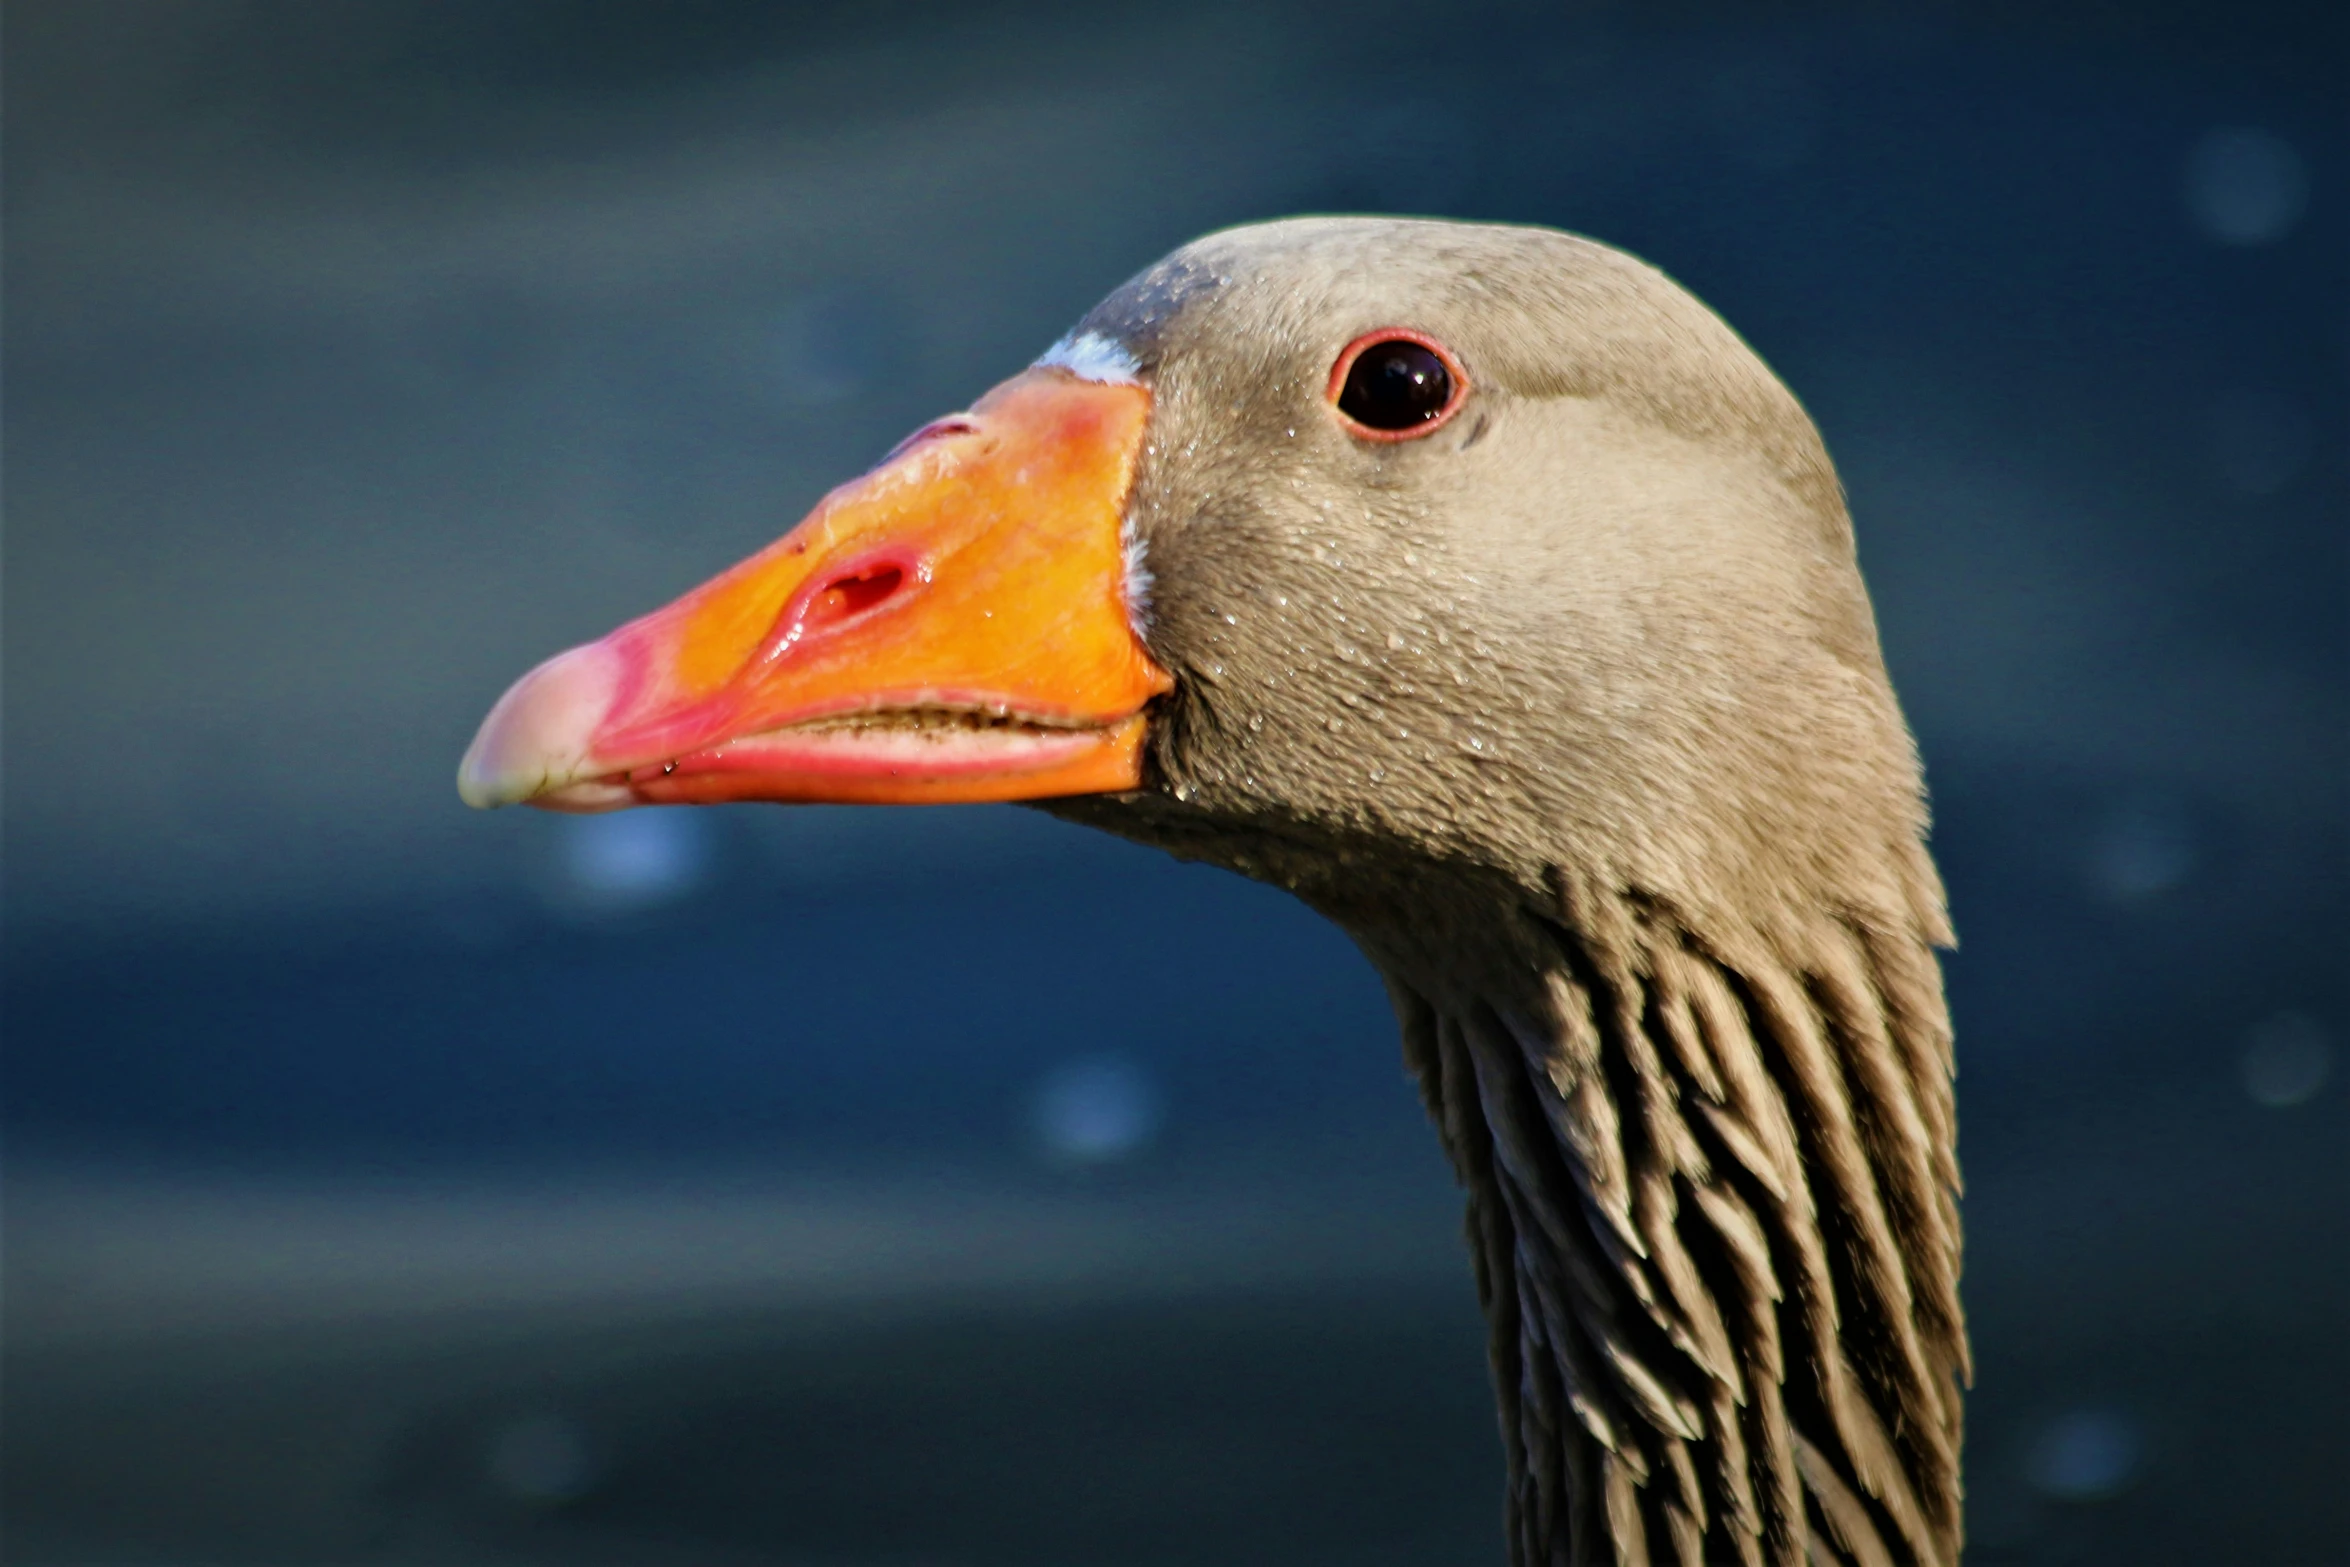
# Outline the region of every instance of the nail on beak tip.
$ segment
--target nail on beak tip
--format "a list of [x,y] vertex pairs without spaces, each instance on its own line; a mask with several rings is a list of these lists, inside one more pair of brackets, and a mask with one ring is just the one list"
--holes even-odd
[[518,680],[499,700],[481,726],[458,769],[458,792],[467,805],[484,809],[523,802],[573,786],[587,772],[591,741],[608,713],[619,684],[619,662],[611,648],[599,643],[574,648],[545,662]]

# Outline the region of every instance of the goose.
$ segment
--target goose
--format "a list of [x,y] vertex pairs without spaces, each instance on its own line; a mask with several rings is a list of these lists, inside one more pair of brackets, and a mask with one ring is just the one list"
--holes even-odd
[[1460,1182],[1506,1461],[1504,1537],[1513,1564],[1956,1564],[1963,1390],[1972,1378],[1961,1306],[1952,1045],[1936,949],[1951,944],[1915,748],[1889,683],[1838,477],[1799,402],[1725,323],[1655,268],[1598,242],[1545,228],[1377,218],[1301,218],[1228,229],[1182,247],[1109,296],[1028,369],[912,436],[769,547],[675,602],[531,670],[491,710],[459,769],[466,801],[578,810],[747,800],[888,803],[1012,800],[1286,888],[1349,933],[1386,982],[1408,1065]]

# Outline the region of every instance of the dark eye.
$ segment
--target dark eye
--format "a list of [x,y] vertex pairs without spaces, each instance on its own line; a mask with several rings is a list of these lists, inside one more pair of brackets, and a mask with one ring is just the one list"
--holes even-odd
[[1450,357],[1432,342],[1415,334],[1386,331],[1367,334],[1348,347],[1334,367],[1334,401],[1339,411],[1358,428],[1356,433],[1390,441],[1429,432],[1456,408],[1463,387]]

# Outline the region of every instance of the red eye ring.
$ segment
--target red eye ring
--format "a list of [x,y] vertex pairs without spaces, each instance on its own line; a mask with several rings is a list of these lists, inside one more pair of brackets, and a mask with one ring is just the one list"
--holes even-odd
[[[1470,382],[1451,350],[1436,338],[1411,328],[1385,327],[1362,333],[1348,344],[1333,363],[1326,390],[1326,400],[1336,418],[1351,436],[1364,441],[1393,442],[1416,439],[1432,434],[1456,416],[1470,389]],[[1400,428],[1384,429],[1367,425],[1349,415],[1338,404],[1359,356],[1374,346],[1395,341],[1407,342],[1426,350],[1442,364],[1451,385],[1447,402],[1432,416]]]

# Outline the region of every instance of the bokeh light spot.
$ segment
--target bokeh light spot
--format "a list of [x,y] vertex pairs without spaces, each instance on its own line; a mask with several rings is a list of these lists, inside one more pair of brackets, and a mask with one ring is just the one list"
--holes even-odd
[[558,914],[587,917],[634,912],[672,903],[695,891],[706,881],[712,862],[712,824],[702,813],[682,808],[653,808],[607,814],[562,817],[558,823],[557,873],[551,895]]
[[2092,888],[2107,900],[2121,904],[2139,903],[2176,889],[2194,873],[2200,856],[2194,824],[2183,804],[2165,797],[2145,796],[2125,800],[2113,808],[2090,835],[2086,867]]
[[787,306],[777,318],[772,343],[774,384],[788,402],[807,405],[840,403],[862,396],[898,372],[903,355],[903,324],[898,311],[870,289],[840,287],[816,291]]
[[586,1493],[595,1480],[597,1467],[590,1442],[576,1423],[559,1415],[537,1414],[514,1419],[498,1429],[489,1442],[484,1464],[489,1479],[502,1493],[527,1504],[545,1506],[571,1501]]
[[2238,1063],[2246,1093],[2260,1106],[2277,1109],[2296,1107],[2315,1097],[2331,1076],[2333,1048],[2326,1029],[2314,1018],[2299,1011],[2282,1011],[2261,1022],[2248,1034]]
[[2036,1490],[2064,1500],[2084,1501],[2104,1499],[2126,1489],[2139,1472],[2144,1440],[2136,1421],[2116,1410],[2085,1407],[2067,1412],[2050,1421],[2033,1443],[2028,1458],[2028,1476]]
[[2208,236],[2224,244],[2239,246],[2265,245],[2283,238],[2299,224],[2307,202],[2307,178],[2303,160],[2293,147],[2274,134],[2256,127],[2218,128],[2205,134],[2188,154],[2185,170],[2185,195],[2190,214]]
[[1072,1059],[1049,1071],[1039,1083],[1034,1103],[1034,1128],[1045,1151],[1056,1160],[1080,1164],[1102,1164],[1126,1159],[1145,1149],[1157,1135],[1163,1120],[1163,1098],[1155,1081],[1138,1063],[1117,1054]]
[[2278,392],[2240,389],[2220,394],[2208,415],[2207,440],[2214,470],[2225,490],[2251,498],[2281,492],[2300,473],[2311,455],[2314,434],[2309,414],[2299,402]]

